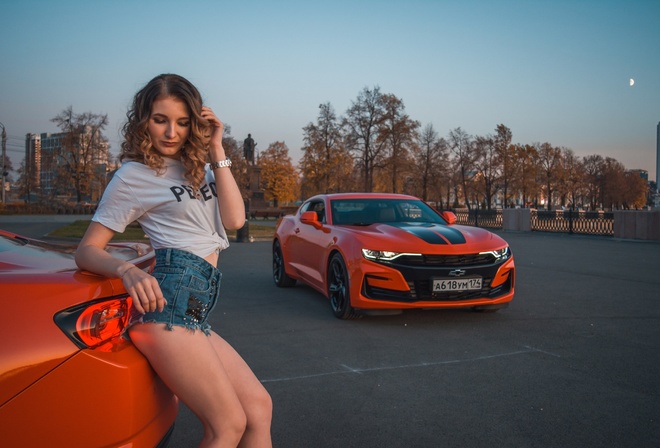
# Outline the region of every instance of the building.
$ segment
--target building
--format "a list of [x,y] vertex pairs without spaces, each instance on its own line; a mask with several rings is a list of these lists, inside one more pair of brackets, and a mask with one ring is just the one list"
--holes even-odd
[[63,141],[66,134],[62,133],[51,134],[49,133],[43,133],[40,135],[41,143],[41,164],[39,172],[40,176],[39,182],[40,186],[39,192],[46,197],[54,197],[57,193],[56,182],[58,174],[58,169],[61,163],[60,155],[63,151]]
[[[26,134],[25,153],[26,178],[29,185],[28,189],[30,194],[35,194],[40,197],[51,198],[76,198],[77,194],[74,182],[60,183],[63,169],[73,174],[70,167],[73,161],[81,161],[92,167],[91,172],[87,174],[92,177],[87,195],[91,200],[98,200],[105,187],[106,172],[108,167],[108,142],[97,133],[94,133],[90,127],[85,127],[82,133],[76,135],[71,139],[71,133],[56,133]],[[73,144],[67,148],[67,142],[72,140]]]

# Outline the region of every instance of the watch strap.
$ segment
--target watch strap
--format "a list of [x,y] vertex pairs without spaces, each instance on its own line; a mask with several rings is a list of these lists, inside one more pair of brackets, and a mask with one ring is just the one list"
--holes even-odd
[[232,162],[229,158],[225,159],[226,160],[212,162],[210,165],[211,169],[230,167],[232,166]]

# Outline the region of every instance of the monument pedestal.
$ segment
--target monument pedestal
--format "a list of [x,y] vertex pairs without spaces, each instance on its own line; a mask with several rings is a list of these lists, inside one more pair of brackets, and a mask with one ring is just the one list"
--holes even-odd
[[248,195],[249,199],[249,210],[253,211],[268,208],[269,204],[264,200],[264,191],[260,189],[260,183],[261,185],[260,176],[261,168],[257,166],[248,166],[249,182],[249,191]]

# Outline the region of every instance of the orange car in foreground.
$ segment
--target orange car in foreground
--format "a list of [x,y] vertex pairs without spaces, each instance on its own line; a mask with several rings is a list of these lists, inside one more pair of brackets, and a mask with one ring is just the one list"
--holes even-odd
[[[76,246],[58,245],[25,238],[0,230],[0,447],[145,447],[166,446],[178,412],[178,400],[155,374],[146,360],[129,341],[119,336],[126,323],[131,300],[119,279],[108,279],[77,270],[73,257]],[[153,261],[153,251],[145,244],[112,244],[107,249],[144,269],[149,269]]]
[[398,310],[414,308],[471,308],[478,311],[495,311],[507,306],[514,296],[515,269],[513,256],[507,243],[501,237],[481,228],[455,225],[456,217],[452,212],[439,213],[418,198],[406,195],[365,193],[346,193],[314,196],[303,203],[295,215],[284,216],[278,223],[273,243],[273,278],[278,287],[291,287],[299,280],[314,288],[326,296],[336,317],[344,319],[355,318],[370,310]]

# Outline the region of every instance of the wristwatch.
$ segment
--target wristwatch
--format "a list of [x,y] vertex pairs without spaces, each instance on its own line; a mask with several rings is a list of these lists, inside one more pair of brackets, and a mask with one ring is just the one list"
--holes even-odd
[[228,157],[227,159],[220,161],[212,162],[210,165],[211,169],[230,167],[232,166],[232,162]]

